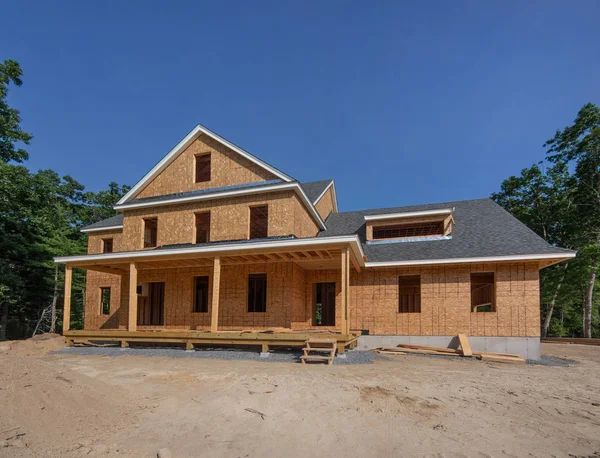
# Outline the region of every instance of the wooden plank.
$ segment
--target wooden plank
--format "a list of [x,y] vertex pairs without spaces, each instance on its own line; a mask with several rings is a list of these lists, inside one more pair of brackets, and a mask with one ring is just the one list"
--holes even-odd
[[128,308],[129,312],[128,321],[128,331],[134,332],[137,331],[137,302],[138,298],[137,293],[137,267],[135,262],[131,262],[129,268],[129,293]]
[[482,354],[484,355],[479,355],[478,358],[484,361],[496,362],[509,363],[525,363],[526,361],[524,358],[520,357],[516,358],[512,357],[508,357],[503,355],[488,355]]
[[220,275],[221,271],[220,264],[220,258],[216,256],[214,260],[213,279],[213,292],[212,296],[211,317],[211,332],[217,332],[218,328],[219,300],[220,286]]
[[473,355],[468,338],[465,334],[458,334],[458,338],[460,346],[461,347],[463,356],[468,357],[474,356]]
[[416,350],[421,349],[442,352],[442,353],[457,354],[462,354],[462,351],[460,350],[450,348],[436,347],[416,345],[406,344],[400,344],[397,346],[401,348],[418,349]]
[[[186,339],[187,338],[208,338],[213,339],[217,338],[230,339],[243,338],[247,339],[250,338],[258,340],[296,340],[304,342],[312,338],[322,338],[323,334],[307,332],[301,333],[290,332],[284,333],[271,333],[248,331],[221,331],[214,333],[207,331],[194,331],[184,330],[180,331],[160,330],[147,330],[132,332],[125,330],[72,330],[65,334],[67,337],[87,337],[91,338],[112,337],[128,338],[129,337],[165,337]],[[356,335],[330,334],[337,342],[344,341],[342,342],[350,341],[356,338]]]
[[341,293],[341,303],[342,311],[341,330],[343,334],[349,334],[349,319],[348,314],[349,292],[349,276],[350,272],[349,265],[349,251],[347,247],[342,248],[341,263],[341,271],[342,276]]
[[72,277],[72,267],[66,264],[65,269],[64,296],[63,326],[63,334],[67,331],[69,331],[70,325],[71,303]]

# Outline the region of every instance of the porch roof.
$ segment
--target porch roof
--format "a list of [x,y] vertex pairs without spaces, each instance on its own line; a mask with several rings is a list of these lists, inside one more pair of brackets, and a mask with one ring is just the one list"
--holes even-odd
[[88,269],[118,274],[126,273],[128,264],[132,262],[140,263],[140,270],[147,268],[190,267],[211,266],[215,257],[219,257],[224,264],[267,262],[297,262],[301,264],[317,263],[338,266],[342,248],[349,247],[352,254],[351,260],[356,270],[365,265],[364,255],[358,235],[347,236],[324,238],[303,238],[299,239],[292,237],[207,243],[203,244],[191,244],[167,246],[146,250],[57,257],[55,262]]

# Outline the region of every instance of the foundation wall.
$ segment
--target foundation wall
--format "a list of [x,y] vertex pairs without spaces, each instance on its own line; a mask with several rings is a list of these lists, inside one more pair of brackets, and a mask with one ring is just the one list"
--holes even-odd
[[[395,336],[454,336],[460,333],[473,337],[540,337],[539,283],[538,264],[506,263],[387,269],[363,269],[359,274],[352,269],[350,277],[349,305],[350,327],[352,331],[367,331],[370,335]],[[261,329],[272,327],[283,327],[301,330],[313,328],[315,282],[336,282],[336,329],[341,325],[341,274],[339,270],[305,270],[293,262],[227,266],[223,266],[221,276],[219,327],[224,330]],[[207,313],[192,313],[193,293],[193,276],[207,274],[212,282],[212,268],[194,269],[179,268],[143,271],[138,272],[138,282],[165,281],[165,327],[171,329],[209,329],[211,307]],[[88,275],[85,329],[106,329],[127,325],[128,278],[89,271]],[[496,279],[496,312],[470,312],[470,272],[494,272]],[[421,313],[398,313],[398,275],[421,275]],[[267,273],[267,313],[247,313],[247,282],[249,273]],[[100,315],[100,286],[111,286],[111,316]]]
[[[526,359],[536,360],[540,359],[540,337],[469,337],[469,342],[472,350],[514,354],[519,355]],[[358,349],[365,350],[380,346],[395,346],[402,344],[422,345],[440,347],[458,348],[458,340],[456,336],[360,336],[358,342]]]
[[[136,197],[141,198],[212,188],[272,180],[278,178],[269,172],[239,155],[220,143],[203,134],[196,140],[143,189]],[[195,156],[211,152],[211,181],[195,183]]]

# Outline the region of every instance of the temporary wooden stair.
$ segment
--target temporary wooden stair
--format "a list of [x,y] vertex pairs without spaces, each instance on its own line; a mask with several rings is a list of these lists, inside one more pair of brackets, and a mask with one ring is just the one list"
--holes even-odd
[[[303,349],[304,354],[301,358],[301,363],[306,365],[306,362],[325,362],[329,365],[332,364],[335,356],[337,340],[335,339],[319,339],[313,338],[306,341],[306,345]],[[328,353],[328,355],[324,355]]]

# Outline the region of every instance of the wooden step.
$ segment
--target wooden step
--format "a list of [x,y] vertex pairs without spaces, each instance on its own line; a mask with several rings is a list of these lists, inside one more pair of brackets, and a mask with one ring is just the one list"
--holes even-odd
[[306,347],[301,350],[310,351],[317,351],[330,352],[335,351],[335,347]]
[[333,362],[333,356],[325,356],[309,355],[305,355],[300,357],[302,364],[304,364],[308,361],[309,362],[315,361],[313,362],[327,362],[327,364],[332,364]]

